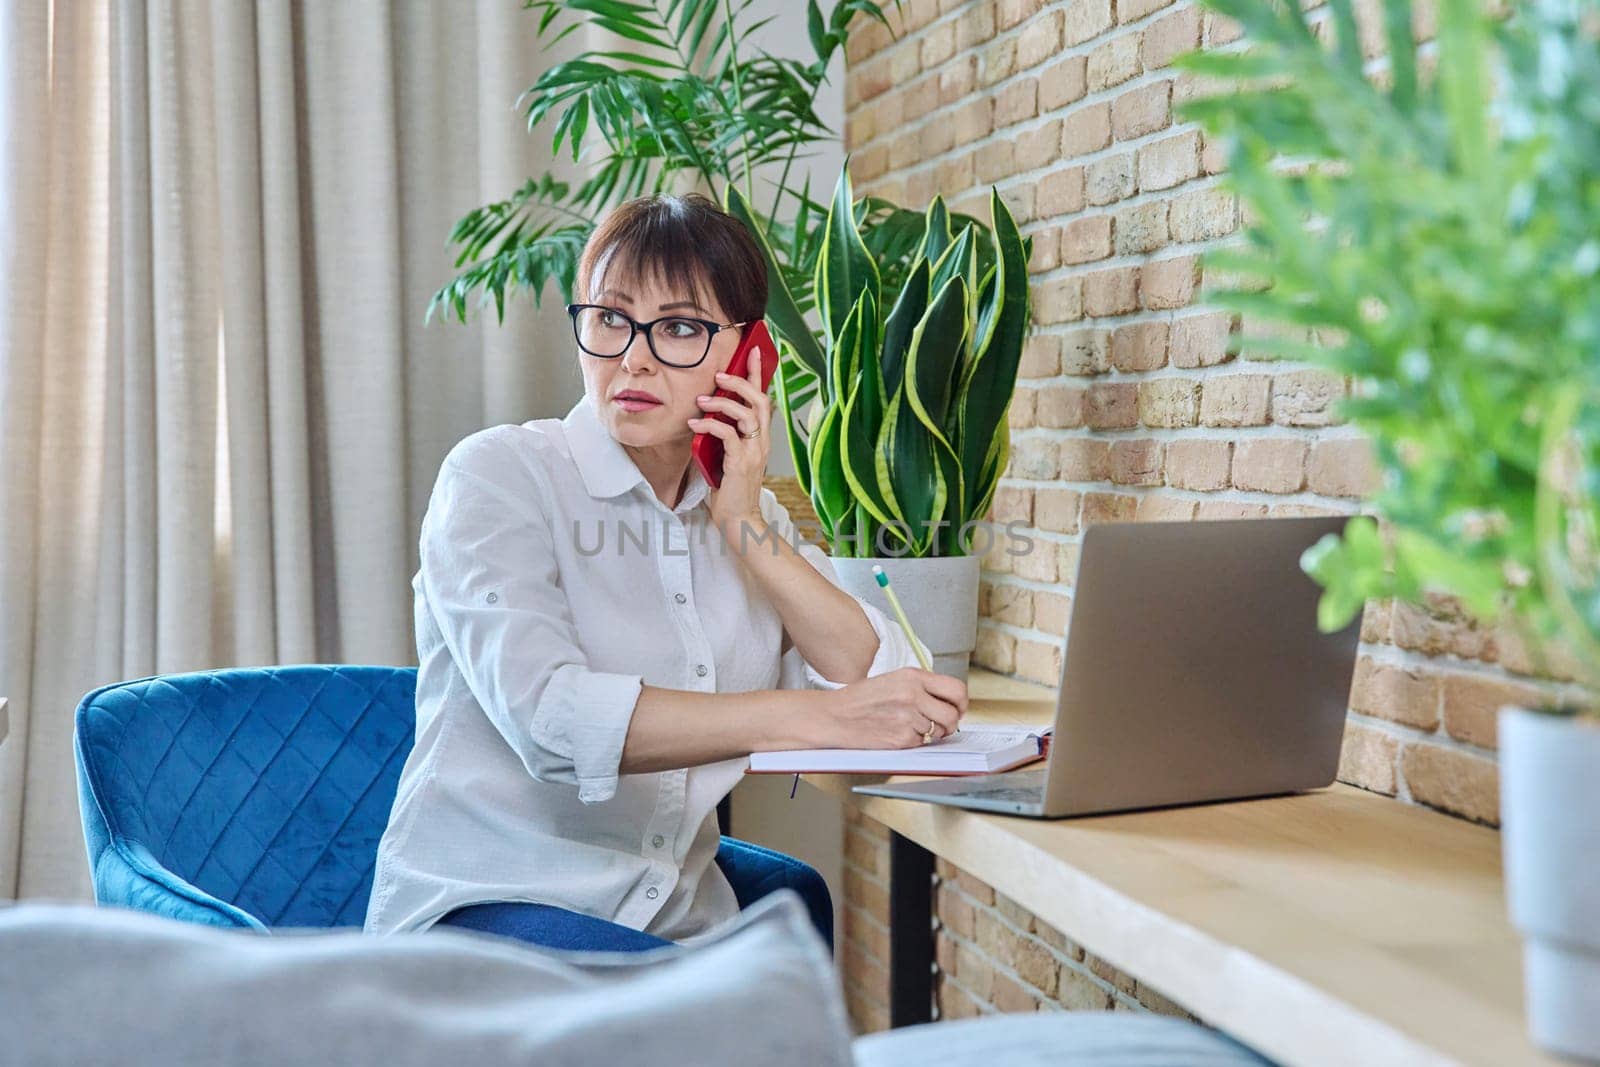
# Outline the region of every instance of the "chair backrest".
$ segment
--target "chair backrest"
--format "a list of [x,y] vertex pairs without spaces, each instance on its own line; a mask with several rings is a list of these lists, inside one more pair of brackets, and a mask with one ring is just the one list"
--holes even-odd
[[[386,825],[402,765],[413,744],[416,668],[383,666],[299,665],[172,674],[108,685],[85,696],[76,713],[76,747],[84,825],[98,900],[143,908],[163,870],[221,901],[270,928],[360,926],[364,919],[378,841]],[[109,852],[120,870],[139,871],[140,879],[102,877],[101,857]]]

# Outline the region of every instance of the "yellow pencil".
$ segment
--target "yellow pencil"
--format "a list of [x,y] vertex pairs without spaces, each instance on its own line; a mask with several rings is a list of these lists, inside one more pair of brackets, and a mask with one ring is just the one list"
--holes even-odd
[[874,564],[872,571],[877,582],[884,591],[890,605],[898,619],[899,623],[910,641],[917,656],[922,669],[931,671],[932,667],[921,643],[917,638],[905,613],[895,593],[891,587],[888,576],[880,565]]

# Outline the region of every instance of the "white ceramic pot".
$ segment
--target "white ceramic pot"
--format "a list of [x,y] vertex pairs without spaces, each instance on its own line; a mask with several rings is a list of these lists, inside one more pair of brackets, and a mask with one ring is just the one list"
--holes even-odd
[[1510,918],[1523,937],[1526,1011],[1532,1040],[1549,1051],[1600,1062],[1600,723],[1511,707],[1499,711],[1501,819],[1505,885]]
[[933,670],[966,681],[976,640],[980,558],[976,556],[907,557],[861,558],[830,556],[842,588],[878,607],[898,626],[898,620],[871,568],[881,565],[916,634],[933,655]]

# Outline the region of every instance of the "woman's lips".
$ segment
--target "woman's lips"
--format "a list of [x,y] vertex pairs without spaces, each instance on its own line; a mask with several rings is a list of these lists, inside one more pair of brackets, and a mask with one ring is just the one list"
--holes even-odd
[[626,396],[616,398],[614,402],[625,410],[632,412],[643,411],[656,408],[661,406],[660,402],[644,400],[636,397]]

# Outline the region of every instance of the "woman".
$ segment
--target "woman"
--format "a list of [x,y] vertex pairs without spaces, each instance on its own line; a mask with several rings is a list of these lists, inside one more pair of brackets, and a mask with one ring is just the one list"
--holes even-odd
[[[746,228],[702,196],[640,198],[619,206],[595,229],[580,258],[572,316],[586,393],[565,417],[490,427],[461,440],[444,459],[421,528],[419,570],[412,580],[419,659],[416,736],[379,849],[365,928],[383,933],[451,922],[553,945],[574,922],[590,924],[583,942],[631,948],[700,940],[738,913],[732,887],[713,860],[720,841],[714,808],[739,780],[753,751],[821,747],[908,747],[954,731],[968,701],[963,681],[919,669],[908,639],[879,609],[839,589],[828,559],[814,546],[795,547],[794,524],[762,480],[769,452],[771,407],[753,360],[747,379],[724,375],[744,328],[762,316],[766,302],[766,266]],[[726,451],[721,489],[711,489],[689,456],[693,435],[703,431],[722,438]],[[736,418],[738,430],[707,415],[718,410]],[[711,398],[717,385],[733,390],[736,400]]]

